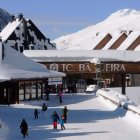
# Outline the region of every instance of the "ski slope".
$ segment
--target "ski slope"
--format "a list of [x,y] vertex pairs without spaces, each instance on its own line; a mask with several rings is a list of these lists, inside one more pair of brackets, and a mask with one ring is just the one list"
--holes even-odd
[[[128,113],[124,109],[113,104],[101,98],[100,96],[98,97],[93,94],[77,94],[67,94],[63,95],[63,103],[60,105],[56,95],[50,95],[50,101],[45,103],[49,105],[46,115],[42,114],[41,107],[44,101],[35,101],[25,102],[18,105],[0,106],[0,117],[4,125],[0,129],[0,140],[18,140],[23,139],[19,128],[22,118],[24,118],[27,120],[29,127],[29,136],[24,139],[33,140],[86,140],[116,140],[139,140],[140,136],[140,127],[134,125],[130,120],[137,120],[134,113],[132,118],[128,118]],[[65,124],[66,130],[60,130],[60,124],[58,124],[58,130],[53,130],[51,118],[50,117],[55,109],[60,116],[63,106],[66,104],[69,110],[68,117],[68,122]],[[33,114],[35,108],[39,109],[40,113],[38,120],[35,120]]]

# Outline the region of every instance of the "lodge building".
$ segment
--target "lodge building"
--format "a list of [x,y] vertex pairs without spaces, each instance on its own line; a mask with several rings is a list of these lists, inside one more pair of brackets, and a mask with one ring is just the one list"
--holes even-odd
[[[67,92],[85,92],[86,86],[92,84],[96,84],[100,81],[102,83],[102,87],[118,87],[122,86],[122,93],[125,94],[125,86],[139,86],[140,80],[140,51],[140,32],[135,32],[131,31],[127,32],[123,31],[114,35],[109,34],[111,33],[97,34],[97,38],[94,38],[93,43],[89,50],[85,50],[81,51],[77,50],[56,50],[55,45],[51,43],[49,39],[44,36],[40,31],[33,23],[30,19],[25,19],[21,13],[17,18],[13,17],[13,20],[4,28],[0,34],[2,39],[2,43],[5,47],[5,51],[10,52],[16,50],[13,55],[18,55],[18,57],[14,58],[12,63],[10,65],[11,70],[16,61],[15,60],[25,55],[24,59],[30,58],[36,62],[44,65],[47,69],[51,70],[55,70],[56,74],[49,75],[36,72],[36,69],[31,69],[28,63],[30,60],[28,59],[25,65],[26,67],[21,67],[22,62],[17,64],[21,66],[18,71],[21,72],[20,76],[18,78],[13,76],[12,70],[10,75],[14,77],[12,78],[8,77],[4,78],[1,76],[1,80],[0,84],[1,86],[0,103],[11,102],[9,103],[20,102],[19,97],[23,100],[41,97],[42,99],[44,81],[47,81],[48,85],[53,86],[61,83],[60,77],[63,77],[63,89]],[[5,55],[2,55],[4,51],[1,48],[1,59]],[[30,71],[24,71],[24,76],[22,70],[26,70],[25,69]],[[58,74],[56,71],[63,72]],[[8,48],[12,48],[14,50],[9,50]],[[99,63],[95,61],[99,59]],[[31,74],[35,71],[35,75]],[[66,73],[66,77],[64,77],[64,73]],[[3,62],[3,58],[1,62]],[[3,70],[7,70],[6,68]],[[56,79],[54,83],[55,77]]]
[[[36,50],[32,51],[30,50],[26,50],[28,51],[24,51],[24,54],[29,57],[33,59],[33,60],[46,66],[48,69],[55,70],[66,73],[67,76],[63,78],[63,84],[64,88],[68,88],[68,92],[84,92],[85,90],[85,86],[88,85],[93,84],[97,84],[97,69],[100,67],[101,80],[104,87],[119,87],[123,85],[130,86],[135,86],[139,84],[139,80],[140,67],[139,62],[140,58],[139,57],[140,53],[138,50],[137,52],[133,51],[119,51],[113,50],[103,51],[97,50],[91,51],[61,50],[62,51],[54,50],[49,50],[45,51],[41,50]],[[100,64],[96,63],[93,58],[100,58]],[[134,80],[137,79],[138,81]]]
[[[48,50],[44,52],[43,50],[37,51],[25,50],[24,53],[26,56],[31,58],[35,61],[45,65],[49,69],[55,69],[59,71],[64,72],[68,75],[63,80],[64,88],[70,89],[67,91],[73,90],[73,92],[78,91],[85,92],[85,85],[94,84],[97,82],[97,74],[96,70],[97,65],[91,60],[98,58],[100,60],[101,74],[101,80],[104,87],[111,87],[139,86],[140,84],[140,60],[139,56],[140,44],[140,31],[131,31],[127,32],[122,30],[120,33],[116,33],[114,36],[109,33],[105,33],[99,34],[94,38],[93,43],[89,50],[76,50],[72,45],[71,50]],[[125,88],[123,88],[121,92],[125,92]]]
[[44,94],[44,90],[47,86],[48,78],[61,78],[67,75],[63,73],[54,71],[51,71],[45,68],[41,65],[35,62],[29,58],[22,54],[23,51],[29,49],[29,50],[40,49],[45,50],[49,49],[53,49],[56,47],[50,43],[49,39],[44,36],[40,31],[33,23],[31,20],[23,18],[23,14],[19,14],[17,18],[13,17],[13,20],[10,22],[8,24],[0,33],[0,104],[8,104],[19,103],[20,101],[27,100],[38,99],[36,100],[42,99]]

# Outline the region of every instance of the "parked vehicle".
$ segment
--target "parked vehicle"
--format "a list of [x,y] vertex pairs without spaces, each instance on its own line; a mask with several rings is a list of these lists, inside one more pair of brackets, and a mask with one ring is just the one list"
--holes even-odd
[[85,92],[88,93],[95,93],[97,91],[98,87],[97,85],[91,85],[87,86],[87,87]]

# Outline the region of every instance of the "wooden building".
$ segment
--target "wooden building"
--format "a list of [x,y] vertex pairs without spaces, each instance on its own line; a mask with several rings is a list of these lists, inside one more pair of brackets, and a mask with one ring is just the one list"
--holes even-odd
[[65,74],[60,72],[52,71],[49,70],[45,68],[41,65],[28,58],[22,54],[24,50],[46,50],[50,49],[51,50],[55,49],[55,46],[51,43],[49,38],[46,38],[30,19],[24,19],[23,14],[19,14],[18,17],[13,16],[12,21],[8,23],[8,24],[0,33],[0,104],[4,104],[19,103],[20,100],[25,100],[38,99],[36,100],[43,98],[44,89],[47,85],[48,81],[48,78],[61,78],[66,75]]
[[[139,76],[140,72],[140,57],[139,59],[140,51],[140,32],[131,32],[127,35],[124,31],[120,33],[116,33],[116,34],[112,36],[111,34],[107,33],[97,35],[97,37],[93,39],[93,43],[90,47],[89,45],[89,50],[76,50],[72,47],[74,50],[56,50],[50,51],[52,50],[42,51],[24,51],[25,55],[31,58],[35,61],[43,64],[49,69],[56,69],[61,72],[66,72],[67,76],[63,82],[64,86],[69,87],[70,91],[72,88],[74,93],[76,90],[80,91],[76,88],[82,88],[87,84],[93,84],[97,82],[97,73],[96,69],[98,65],[97,66],[95,62],[91,61],[95,59],[100,59],[100,71],[102,84],[106,87],[110,87],[114,86],[117,87],[121,86],[123,87],[122,92],[125,93],[125,86],[133,86],[140,85],[140,80]],[[85,84],[82,82],[85,81]]]
[[19,14],[17,17],[13,17],[11,22],[9,22],[5,28],[0,32],[0,35],[2,39],[2,41],[8,48],[8,46],[13,48],[22,53],[25,50],[48,50],[48,49],[52,50],[57,48],[51,43],[49,38],[46,38],[43,34],[35,25],[30,19],[25,19],[23,16],[23,14]]
[[[110,33],[105,33],[99,34],[93,39],[92,44],[88,44],[89,50],[82,50],[84,51],[75,50],[76,46],[72,46],[71,45],[72,49],[67,51],[65,50],[55,50],[55,45],[50,43],[49,39],[46,38],[36,27],[31,20],[24,19],[22,14],[17,17],[18,18],[13,18],[14,20],[6,26],[0,34],[2,36],[2,40],[6,45],[11,47],[15,49],[20,52],[24,52],[24,56],[25,55],[33,60],[46,66],[48,69],[66,73],[67,76],[63,79],[63,84],[64,88],[67,88],[69,92],[84,91],[87,84],[93,84],[97,82],[97,72],[96,70],[98,66],[100,67],[101,81],[105,87],[116,86],[120,86],[125,87],[125,85],[133,86],[136,81],[134,77],[138,78],[138,76],[133,76],[136,74],[140,74],[139,67],[140,58],[139,60],[140,40],[140,32],[132,31],[128,33],[124,32],[121,32],[114,35]],[[96,65],[96,63],[91,61],[97,58],[100,60],[100,65]],[[6,37],[5,34],[7,31],[8,35]],[[9,33],[9,29],[13,29],[10,31]],[[125,92],[123,87],[123,93]],[[136,84],[140,83],[140,79],[138,83]]]
[[53,69],[62,72],[66,73],[67,76],[65,77],[63,83],[65,89],[65,86],[74,92],[79,89],[76,88],[82,86],[79,84],[84,84],[83,82],[79,82],[85,80],[85,84],[95,84],[96,82],[96,71],[97,65],[94,59],[97,58],[100,60],[101,80],[105,87],[111,87],[113,86],[118,87],[123,85],[127,83],[130,86],[134,86],[131,82],[131,75],[140,73],[140,57],[139,59],[140,52],[138,51],[122,51],[110,50],[106,51],[96,50],[89,51],[67,50],[49,50],[45,51],[41,50],[37,50],[31,51],[24,51],[25,55],[31,58],[35,61],[45,65],[48,69]]
[[12,48],[7,46],[1,42],[0,43],[0,104],[7,104],[18,103],[22,100],[27,100],[36,99],[38,100],[43,98],[44,89],[47,83],[48,78],[52,78],[61,77],[65,76],[65,74],[60,72],[52,71],[49,70],[45,68],[41,65],[36,62],[35,62],[29,58],[28,58],[21,53]]

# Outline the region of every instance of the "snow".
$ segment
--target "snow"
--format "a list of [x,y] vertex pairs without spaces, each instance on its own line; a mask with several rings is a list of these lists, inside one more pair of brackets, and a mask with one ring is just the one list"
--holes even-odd
[[114,34],[111,40],[104,46],[102,50],[108,50],[117,40],[121,37],[123,33],[117,33],[115,34]]
[[[140,20],[140,11],[138,11],[134,9],[121,9],[123,10],[116,11],[116,12],[111,14],[108,18],[101,22],[95,25],[90,26],[75,33],[70,34],[65,36],[60,37],[52,41],[53,42],[55,43],[58,50],[90,50],[94,49],[94,44],[100,35],[107,33],[108,33],[113,37],[108,43],[112,40],[113,40],[117,39],[115,35],[120,33],[125,32],[128,36],[132,37],[131,41],[134,41],[135,36],[137,36],[137,34],[133,36],[131,36],[130,32],[138,32],[139,36],[140,34],[140,24],[139,26]],[[130,42],[129,40],[128,42]],[[108,48],[107,46],[106,48]],[[124,46],[123,48],[125,48]]]
[[15,21],[11,22],[9,22],[7,26],[0,32],[0,36],[2,37],[2,41],[4,41],[8,39],[8,38],[12,33],[15,29],[17,26],[18,28],[18,26],[22,21],[21,19],[20,22],[17,18]]
[[50,62],[54,61],[55,62],[70,62],[74,61],[76,62],[81,61],[79,62],[85,61],[89,62],[93,59],[97,58],[101,60],[99,61],[117,61],[132,62],[136,62],[140,61],[140,51],[121,50],[91,50],[93,51],[89,50],[46,50],[48,51],[42,50],[26,50],[22,53],[26,56],[31,58],[36,61],[41,62],[47,61],[47,62],[51,61]]
[[128,47],[140,36],[140,32],[132,32],[125,40],[117,49],[118,50],[127,50]]
[[[29,127],[29,136],[24,139],[37,140],[69,140],[73,139],[75,140],[79,139],[82,140],[86,139],[89,140],[93,139],[104,140],[134,140],[139,140],[140,134],[140,124],[138,123],[140,120],[140,116],[131,112],[132,111],[127,111],[121,107],[117,106],[110,101],[104,99],[101,95],[95,96],[95,94],[77,93],[73,93],[69,94],[63,94],[63,102],[64,103],[60,104],[55,94],[50,94],[50,101],[25,101],[18,104],[14,104],[9,106],[3,105],[0,106],[0,117],[2,122],[2,126],[0,129],[0,136],[1,140],[16,140],[23,139],[19,128],[22,118],[24,118],[27,120]],[[59,115],[61,115],[62,108],[66,105],[69,110],[68,115],[68,120],[66,124],[65,123],[66,130],[60,130],[60,125],[58,122],[58,130],[53,130],[52,123],[50,116],[56,110]],[[48,105],[48,109],[46,114],[42,114],[41,107],[44,102]],[[39,119],[35,120],[33,114],[35,107],[40,111]],[[120,101],[124,102],[128,102],[128,98],[123,95],[119,97]],[[118,91],[110,91],[112,94],[109,93],[109,97],[118,95]],[[138,92],[135,88],[132,89],[136,92]]]
[[80,44],[78,43],[74,45],[72,45],[67,49],[70,50],[87,50],[87,47],[85,46],[88,46],[88,49],[91,50],[95,48],[108,34],[109,33],[102,33],[98,35],[97,36],[97,37],[93,39],[94,38],[88,38],[91,39],[87,41],[89,42],[81,41]]
[[[22,51],[20,50],[25,49],[24,46],[24,44],[25,40],[24,35],[25,37],[23,29],[24,27],[23,28],[24,24],[23,21],[26,22],[27,26],[27,28],[26,28],[28,31],[27,36],[30,36],[27,38],[33,38],[29,40],[28,41],[29,46],[31,44],[33,45],[34,49],[46,49],[44,48],[46,45],[47,49],[55,49],[55,47],[48,41],[50,40],[46,38],[39,30],[35,25],[33,25],[32,21],[28,19],[22,18],[24,19],[20,19],[17,17],[16,19],[8,23],[6,27],[0,32],[0,37],[1,37],[3,42],[7,42],[5,44],[10,47],[13,46],[17,45],[18,49],[18,51]],[[8,40],[8,39],[12,34],[16,35],[14,36],[14,40]],[[34,41],[34,45],[32,44]]]
[[140,51],[140,43],[135,49],[135,51]]
[[[130,95],[125,96],[116,91],[116,89],[112,89],[115,91],[108,91],[107,89],[99,91],[98,96],[95,96],[95,94],[79,93],[63,94],[63,102],[64,103],[60,104],[55,94],[50,94],[50,101],[41,100],[37,101],[28,101],[20,102],[20,104],[14,104],[9,106],[5,105],[0,105],[0,123],[2,126],[0,129],[0,140],[18,140],[22,138],[19,127],[22,119],[24,118],[27,120],[29,127],[29,135],[26,139],[35,140],[69,140],[73,139],[88,140],[94,139],[103,140],[139,140],[140,134],[140,115],[138,115],[140,112],[140,102],[139,89],[135,88],[129,88],[126,92],[130,91]],[[80,61],[85,60],[89,61],[95,58],[99,58],[102,60],[119,60],[131,61],[135,62],[140,61],[139,55],[139,51],[116,51],[109,50],[105,51],[78,51],[74,50],[66,51],[62,51],[62,49],[72,47],[80,49],[80,40],[84,45],[81,50],[86,49],[86,43],[83,42],[88,40],[88,46],[95,38],[98,31],[100,36],[101,35],[100,31],[113,33],[117,29],[118,32],[123,29],[127,30],[139,30],[139,23],[140,15],[138,11],[126,9],[117,12],[104,21],[104,25],[101,23],[98,24],[93,27],[89,27],[71,36],[67,36],[67,40],[61,40],[60,45],[62,45],[61,51],[34,51],[26,51],[23,53],[34,59],[46,60],[46,58],[55,59],[63,61],[70,60],[78,60]],[[1,73],[1,81],[17,77],[20,77],[20,74],[24,75],[25,77],[39,75],[43,76],[44,69],[30,60],[9,47],[5,49],[8,52],[3,61],[1,61],[0,69]],[[60,124],[58,124],[58,130],[53,130],[52,123],[50,116],[56,110],[60,116],[62,109],[66,104],[69,110],[68,117],[68,121],[65,125],[66,129],[62,131],[60,128]],[[41,107],[44,101],[48,105],[48,109],[46,114],[41,113]],[[36,107],[40,112],[38,121],[34,119],[33,112]],[[128,108],[136,112],[128,111],[122,107]],[[133,23],[134,28],[130,28],[133,26],[128,26],[128,23]],[[117,103],[121,104],[121,106],[114,104],[111,100]],[[122,24],[121,29],[118,25],[118,22]],[[131,22],[128,20],[131,16]],[[34,70],[35,73],[29,73]],[[104,95],[108,99],[103,98]],[[25,63],[18,63],[22,61]],[[10,74],[5,77],[7,73]],[[12,50],[15,53],[11,53]],[[16,55],[16,58],[12,57]],[[112,24],[114,26],[109,26]],[[83,40],[81,36],[85,39]],[[87,39],[90,38],[90,41]],[[137,22],[133,22],[134,20]],[[136,27],[134,25],[136,23]],[[95,26],[97,29],[95,30]],[[70,45],[69,40],[71,43]]]
[[[3,80],[20,79],[37,78],[54,77],[61,77],[65,76],[65,74],[60,72],[52,71],[49,70],[40,64],[35,62],[31,59],[27,57],[10,47],[5,46],[4,49],[4,58],[2,61],[2,57],[1,55],[0,66],[0,79]],[[0,45],[1,51],[0,49],[0,54],[2,54],[2,48]]]
[[[126,87],[126,94],[129,99],[131,99],[132,102],[135,102],[136,105],[140,105],[140,97],[139,90],[140,92],[140,87],[136,87],[134,88],[130,87]],[[122,90],[119,86],[118,88],[106,88],[113,91],[114,93],[114,91],[117,92],[121,93],[121,89]],[[135,93],[135,91],[136,91],[136,92]]]

